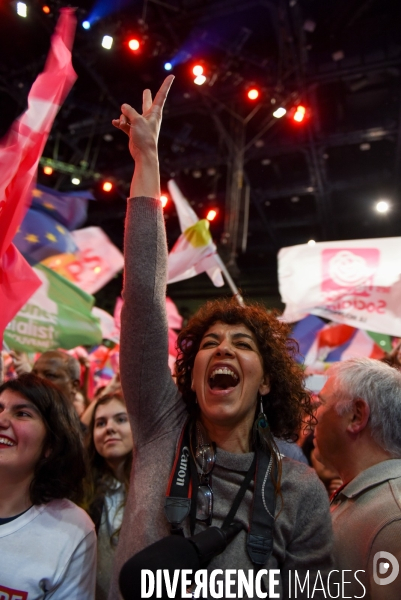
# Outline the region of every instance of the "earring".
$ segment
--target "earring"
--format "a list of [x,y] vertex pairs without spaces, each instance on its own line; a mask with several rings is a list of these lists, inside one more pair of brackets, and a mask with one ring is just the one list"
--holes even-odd
[[257,418],[257,427],[261,429],[265,429],[268,428],[268,423],[267,418],[264,412],[263,405],[262,397],[261,395],[260,402],[260,412]]

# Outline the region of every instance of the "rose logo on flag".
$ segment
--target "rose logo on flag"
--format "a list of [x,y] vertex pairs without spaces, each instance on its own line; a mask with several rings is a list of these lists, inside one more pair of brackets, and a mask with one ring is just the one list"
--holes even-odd
[[327,249],[322,251],[322,267],[323,271],[322,290],[327,292],[347,288],[355,288],[369,282],[378,268],[379,264],[380,253],[378,249],[374,248],[350,249]]

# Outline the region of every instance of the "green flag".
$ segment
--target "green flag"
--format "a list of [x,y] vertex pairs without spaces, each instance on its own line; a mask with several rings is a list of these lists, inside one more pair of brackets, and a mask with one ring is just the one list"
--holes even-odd
[[102,336],[99,320],[91,314],[94,298],[55,272],[42,265],[38,264],[33,268],[43,283],[9,324],[4,333],[4,340],[11,349],[28,352],[37,351],[42,352],[57,348],[69,349],[81,345],[94,345],[101,342]]
[[391,339],[390,335],[377,333],[375,332],[368,331],[366,332],[374,341],[384,352],[391,353],[392,349]]

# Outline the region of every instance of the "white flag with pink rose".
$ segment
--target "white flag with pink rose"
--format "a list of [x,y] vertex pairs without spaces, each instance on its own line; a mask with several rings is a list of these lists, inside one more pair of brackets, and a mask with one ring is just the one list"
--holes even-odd
[[300,320],[308,314],[312,314],[361,329],[397,336],[401,336],[401,237],[339,241],[318,243],[312,246],[307,244],[284,248],[279,251],[278,258],[279,286],[282,300],[286,307],[282,317],[285,321],[292,322]]

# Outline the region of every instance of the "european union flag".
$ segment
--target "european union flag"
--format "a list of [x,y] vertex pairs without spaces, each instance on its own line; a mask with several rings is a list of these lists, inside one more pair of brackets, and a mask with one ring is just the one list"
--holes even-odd
[[78,250],[73,238],[67,228],[58,221],[41,211],[31,208],[28,211],[18,231],[13,240],[13,242],[18,249],[31,264],[35,264],[49,257],[57,254],[74,253]]
[[71,192],[63,193],[41,185],[37,184],[32,193],[32,203],[31,208],[50,216],[70,231],[76,229],[85,222],[87,214],[87,204],[88,200],[94,200],[92,193],[87,191],[79,190],[75,192]]

